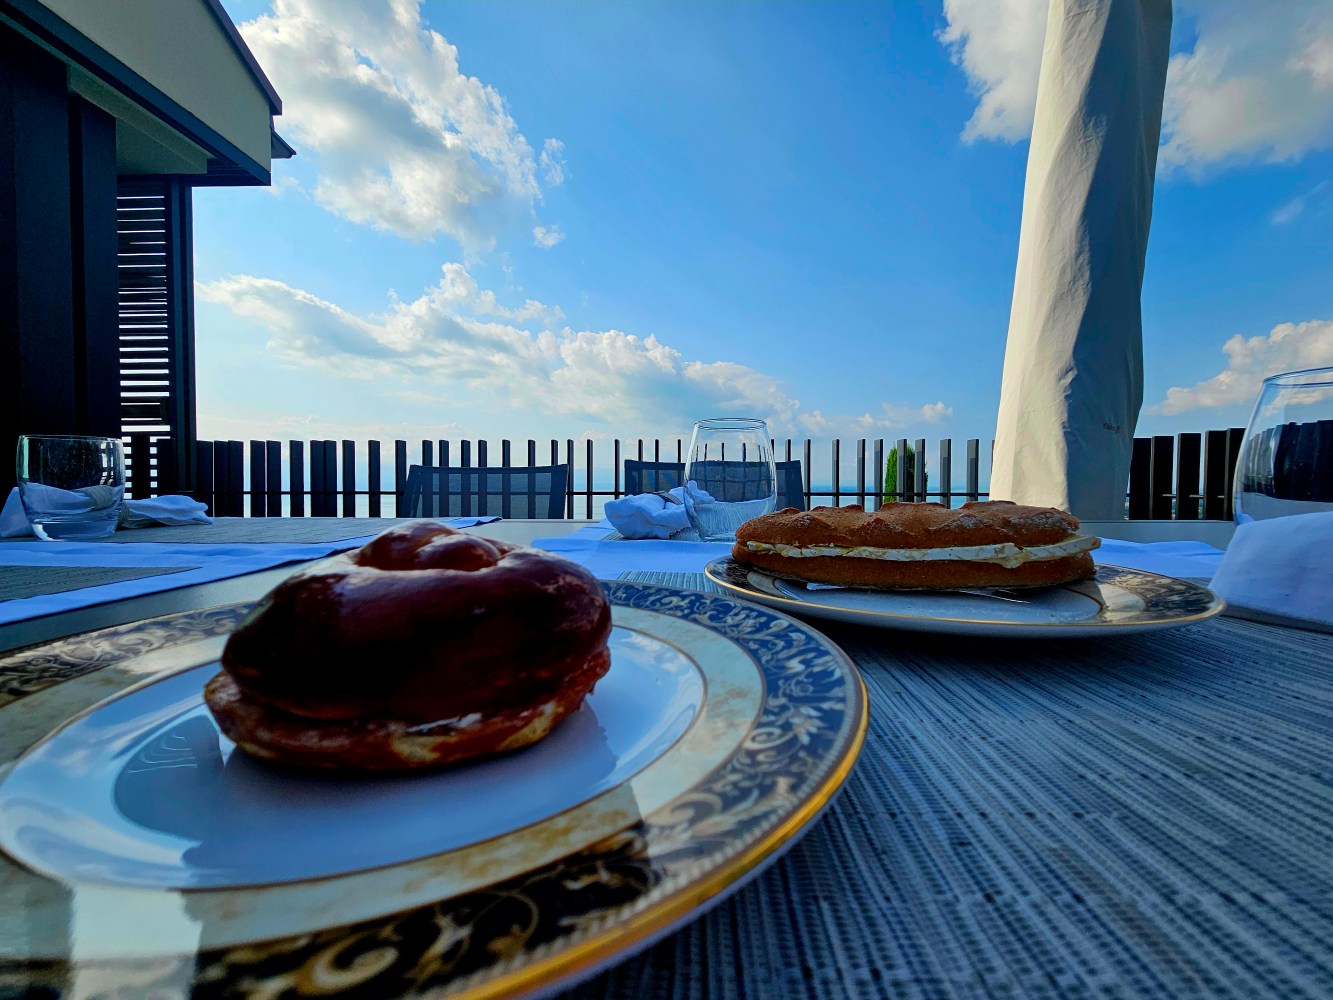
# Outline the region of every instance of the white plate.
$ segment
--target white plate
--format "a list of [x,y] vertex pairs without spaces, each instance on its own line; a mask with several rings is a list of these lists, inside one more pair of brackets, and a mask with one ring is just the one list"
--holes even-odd
[[1225,603],[1209,589],[1180,579],[1114,566],[1099,566],[1095,580],[1030,590],[998,591],[897,591],[823,587],[787,578],[725,558],[713,561],[704,569],[707,577],[733,594],[796,614],[880,627],[951,634],[1050,638],[1132,633],[1177,627],[1201,621],[1220,613]]
[[546,739],[520,752],[434,773],[356,777],[277,768],[256,761],[221,734],[202,700],[203,685],[219,671],[215,661],[132,691],[75,720],[25,756],[0,787],[0,847],[19,861],[56,879],[133,887],[182,889],[273,884],[376,868],[478,843],[563,812],[627,780],[664,754],[686,730],[704,702],[703,676],[678,649],[654,637],[616,627],[611,635],[612,667],[580,709]]

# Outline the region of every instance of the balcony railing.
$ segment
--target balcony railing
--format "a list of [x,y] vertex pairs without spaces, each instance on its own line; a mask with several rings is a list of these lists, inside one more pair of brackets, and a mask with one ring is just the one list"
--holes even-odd
[[[624,441],[528,440],[517,450],[513,442],[424,440],[411,449],[408,442],[352,441],[197,441],[193,481],[176,473],[168,439],[136,434],[127,439],[128,490],[132,498],[184,491],[207,503],[214,515],[264,517],[401,516],[409,466],[501,466],[510,468],[565,463],[571,468],[565,503],[567,517],[597,518],[605,501],[623,495],[624,459],[682,462],[685,443],[679,438]],[[774,442],[776,458],[802,461],[806,506],[858,503],[874,507],[886,500],[946,502],[951,506],[989,496],[982,488],[982,441],[968,439],[956,464],[952,439],[941,439],[930,449],[926,439],[866,439],[822,441],[783,439]],[[1127,519],[1230,520],[1230,489],[1243,432],[1242,428],[1135,439],[1126,503]],[[899,455],[925,456],[925,461],[898,461],[896,481],[884,489],[886,459],[894,450]]]

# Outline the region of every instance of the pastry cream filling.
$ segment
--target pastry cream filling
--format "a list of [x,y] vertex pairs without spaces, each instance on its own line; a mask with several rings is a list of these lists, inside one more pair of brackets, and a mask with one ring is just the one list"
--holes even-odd
[[842,546],[830,545],[805,547],[749,541],[745,544],[750,551],[761,554],[771,553],[793,558],[806,558],[830,556],[905,562],[913,561],[948,560],[993,563],[1012,569],[1029,562],[1047,561],[1062,558],[1097,548],[1101,544],[1097,537],[1077,535],[1058,543],[1025,547],[1009,542],[972,546],[955,546],[931,548],[884,548],[868,546]]

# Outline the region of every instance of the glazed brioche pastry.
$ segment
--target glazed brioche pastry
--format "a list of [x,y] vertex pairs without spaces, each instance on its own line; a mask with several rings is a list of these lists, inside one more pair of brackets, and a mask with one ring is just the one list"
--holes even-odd
[[538,550],[463,534],[434,521],[412,521],[390,528],[358,550],[333,556],[296,573],[261,600],[227,641],[221,660],[223,671],[206,685],[205,700],[223,732],[245,751],[260,757],[308,767],[377,770],[432,768],[475,757],[510,751],[537,741],[577,708],[609,667],[610,607],[599,582],[580,565]]
[[980,587],[1041,587],[1094,577],[1095,569],[1090,552],[1100,544],[1097,538],[1078,534],[1079,521],[1067,512],[998,500],[967,503],[953,510],[939,503],[890,503],[871,513],[859,506],[819,507],[805,512],[790,508],[750,520],[739,529],[732,554],[737,561],[789,578],[852,587],[904,589],[949,589]]

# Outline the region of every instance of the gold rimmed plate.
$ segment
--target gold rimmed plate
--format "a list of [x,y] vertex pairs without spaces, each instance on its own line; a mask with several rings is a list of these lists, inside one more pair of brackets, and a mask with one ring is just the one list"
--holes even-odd
[[283,983],[362,995],[521,996],[567,984],[627,956],[722,898],[790,845],[829,802],[854,763],[867,726],[864,688],[848,658],[819,632],[772,610],[720,596],[626,581],[605,583],[613,608],[612,668],[582,709],[547,739],[528,750],[435,774],[385,780],[333,778],[268,768],[235,751],[199,704],[199,691],[242,607],[188,613],[67,640],[0,660],[0,678],[18,698],[0,707],[0,909],[24,919],[0,922],[0,981],[59,990],[86,981],[145,994],[184,981],[208,992],[283,992]]
[[705,576],[730,594],[799,615],[888,628],[961,635],[1048,638],[1125,634],[1178,627],[1205,620],[1222,612],[1223,599],[1205,587],[1180,579],[1117,566],[1099,565],[1095,579],[1058,586],[1027,590],[899,591],[823,587],[787,578],[722,557],[706,566]]

